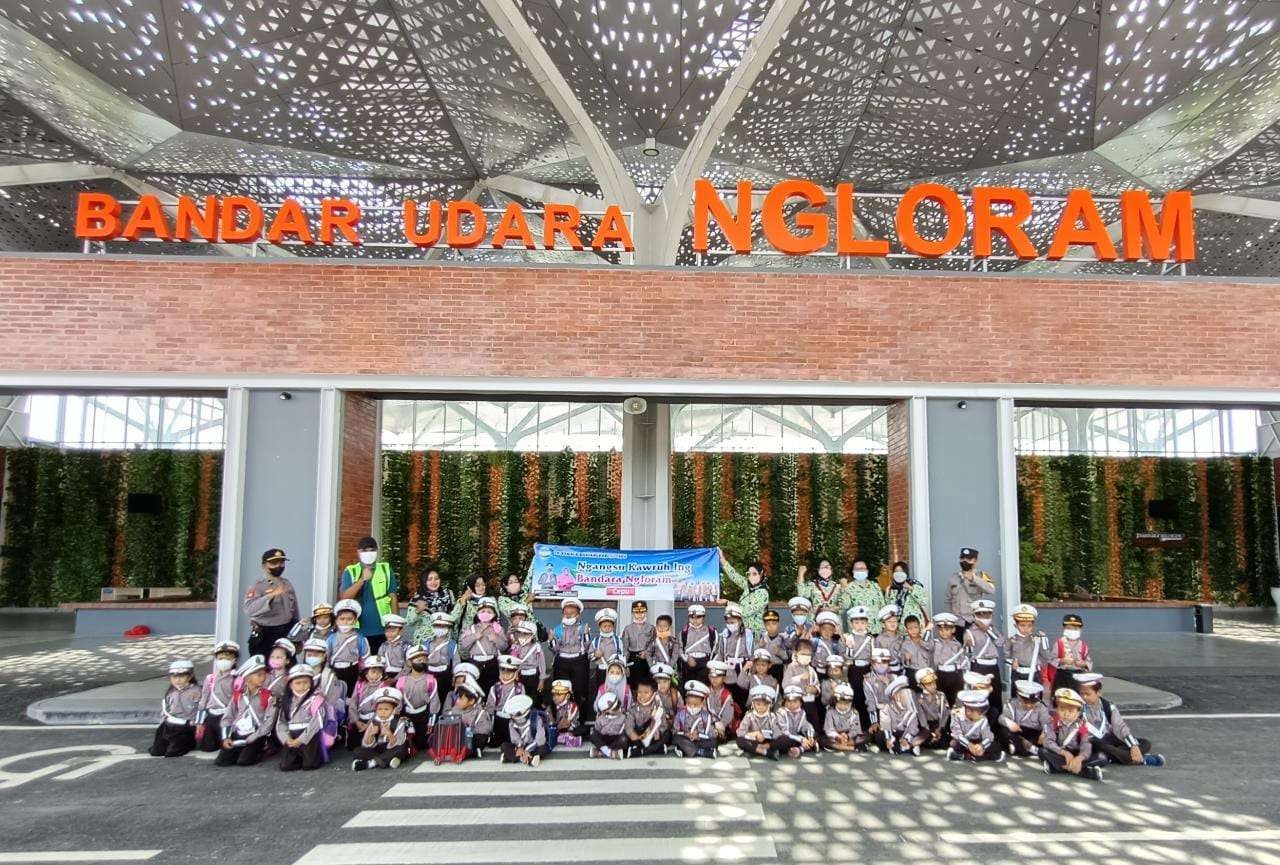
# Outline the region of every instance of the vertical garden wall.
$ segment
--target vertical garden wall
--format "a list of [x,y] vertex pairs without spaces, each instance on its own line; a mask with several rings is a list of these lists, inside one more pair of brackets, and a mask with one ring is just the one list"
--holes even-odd
[[[0,545],[0,606],[50,606],[64,602],[98,600],[101,588],[109,586],[190,587],[195,598],[211,598],[215,584],[222,458],[221,452],[160,450],[102,451],[20,448],[5,453],[4,536]],[[144,512],[130,512],[130,496],[153,496]]]

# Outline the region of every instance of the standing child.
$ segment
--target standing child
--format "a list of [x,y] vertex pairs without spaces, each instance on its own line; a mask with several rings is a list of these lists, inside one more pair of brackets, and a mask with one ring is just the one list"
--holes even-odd
[[900,622],[900,611],[896,604],[888,604],[881,608],[878,614],[880,629],[874,640],[874,647],[890,651],[890,670],[896,675],[903,673],[902,647],[905,637],[899,632]]
[[706,711],[713,717],[717,741],[724,742],[732,738],[741,714],[733,692],[725,683],[729,670],[725,662],[714,660],[708,663],[708,692],[705,699]]
[[691,604],[687,610],[688,622],[680,633],[677,645],[680,664],[679,669],[681,682],[697,679],[705,684],[707,680],[706,664],[717,652],[717,632],[705,623],[706,608],[701,604]]
[[459,636],[459,650],[480,670],[479,685],[487,691],[498,680],[498,656],[508,649],[507,637],[498,618],[496,599],[489,597],[481,597],[478,602],[474,620]]
[[582,744],[582,731],[579,708],[572,698],[572,685],[566,680],[554,680],[551,685],[551,699],[550,714],[552,723],[555,728],[557,745],[576,748]]
[[784,669],[782,682],[783,694],[790,687],[800,688],[802,708],[809,720],[810,725],[814,726],[820,719],[820,703],[821,689],[819,677],[812,665],[813,650],[812,643],[807,640],[801,640],[793,647],[792,660]]
[[[748,663],[754,649],[755,641],[755,634],[745,626],[742,609],[737,603],[729,602],[724,611],[726,625],[718,641],[716,660],[726,668],[726,674],[735,689],[739,675]],[[746,691],[734,694],[734,702],[745,703]]]
[[405,625],[405,618],[395,614],[389,614],[383,618],[384,641],[377,651],[377,655],[383,659],[385,666],[385,675],[388,680],[398,677],[406,665],[406,654],[410,645],[403,637]]
[[549,732],[546,726],[546,715],[535,711],[532,699],[526,694],[517,694],[509,698],[504,708],[510,720],[508,741],[501,745],[501,763],[520,763],[536,769],[543,758],[550,753]]
[[869,734],[875,737],[874,741],[880,741],[882,737],[874,736],[879,730],[879,714],[881,706],[887,699],[887,688],[894,678],[890,668],[890,654],[886,649],[876,648],[872,650],[872,662],[870,674],[864,678],[862,687],[869,725],[867,729]]
[[162,698],[161,721],[155,732],[149,754],[155,757],[180,757],[196,747],[195,724],[202,690],[194,682],[194,666],[190,660],[180,659],[170,662],[168,669],[169,686]]
[[227,711],[223,717],[221,729],[221,747],[214,761],[216,767],[257,765],[264,757],[264,749],[271,738],[275,723],[277,708],[275,700],[265,687],[266,665],[261,655],[249,657],[235,674],[240,684],[234,689]]
[[[765,686],[777,690],[778,682],[772,673],[774,665],[775,656],[769,648],[761,647],[754,651],[750,668],[744,669],[738,680],[738,686],[742,693],[749,695],[751,690],[758,686]],[[743,705],[744,714],[748,705]],[[769,626],[766,620],[766,628]]]
[[591,743],[590,756],[611,759],[622,759],[626,753],[628,742],[626,734],[627,718],[616,695],[609,690],[600,695],[595,704],[595,719],[589,737]]
[[1040,753],[1043,768],[1046,774],[1071,774],[1097,781],[1104,780],[1101,765],[1106,760],[1105,756],[1099,758],[1093,754],[1089,735],[1081,715],[1083,701],[1080,695],[1072,689],[1064,688],[1056,691],[1054,696],[1056,710],[1045,736]]
[[401,693],[403,700],[402,710],[405,719],[411,726],[413,750],[417,753],[426,753],[430,743],[430,728],[441,707],[437,681],[428,671],[428,653],[424,647],[416,645],[408,649],[406,654],[407,670],[395,681],[395,689]]
[[919,690],[916,701],[922,728],[928,735],[923,747],[930,750],[948,748],[950,743],[950,705],[945,695],[938,687],[938,681],[935,673],[930,667],[924,667],[916,671],[916,680]]
[[777,692],[766,685],[759,685],[752,688],[748,696],[751,710],[745,714],[739,726],[736,737],[736,743],[742,752],[751,756],[761,756],[777,761],[776,717],[772,708]]
[[717,745],[716,719],[705,706],[710,690],[706,684],[695,680],[687,683],[685,687],[685,704],[675,716],[672,731],[672,741],[677,757],[698,757],[715,758],[719,756]]
[[817,614],[816,621],[819,633],[813,642],[813,659],[812,664],[820,679],[825,680],[827,676],[827,663],[829,658],[834,655],[842,655],[844,646],[842,639],[839,634],[840,620],[838,614],[829,610],[825,610]]
[[372,768],[395,769],[407,758],[411,722],[401,715],[402,695],[396,688],[382,687],[374,693],[375,711],[353,752],[352,772]]
[[920,757],[921,747],[928,739],[928,734],[922,731],[917,707],[905,676],[897,675],[885,689],[886,699],[880,710],[880,726],[883,747],[891,754],[910,754]]
[[663,665],[674,670],[678,660],[679,651],[673,627],[673,621],[670,615],[663,614],[658,616],[656,623],[654,640],[648,657],[651,673],[656,665]]
[[632,757],[649,756],[664,754],[671,738],[671,723],[680,708],[669,714],[651,681],[638,683],[636,699],[627,711],[626,735],[629,744],[628,755]]
[[[601,687],[609,673],[609,667],[615,657],[625,657],[621,636],[616,632],[617,612],[610,608],[598,610],[594,617],[598,632],[591,638],[590,649],[592,664],[589,686],[591,693],[598,696]],[[623,669],[625,675],[625,663]]]
[[1080,696],[1083,700],[1082,717],[1091,740],[1091,746],[1096,754],[1105,755],[1110,762],[1125,765],[1142,765],[1162,768],[1166,762],[1163,755],[1150,753],[1153,746],[1150,741],[1133,735],[1118,707],[1101,696],[1103,677],[1100,672],[1076,673]]
[[777,751],[784,752],[793,759],[800,757],[803,753],[817,751],[817,743],[814,727],[807,717],[803,707],[804,690],[796,685],[784,686],[782,707],[776,714]]
[[753,658],[762,650],[767,651],[770,657],[770,666],[768,673],[774,679],[775,683],[780,680],[784,668],[790,659],[790,649],[791,643],[787,635],[780,631],[780,617],[777,611],[771,609],[765,611],[762,616],[764,629],[764,633],[759,642],[757,650],[753,654]]
[[1006,757],[1004,750],[999,747],[987,715],[989,700],[986,691],[966,690],[958,694],[960,707],[953,711],[951,719],[951,745],[947,758],[952,761],[978,762],[982,761],[1003,762]]
[[425,644],[428,661],[428,671],[436,680],[438,694],[445,694],[452,690],[453,682],[452,670],[458,659],[457,651],[458,647],[452,636],[452,620],[448,613],[438,612],[431,615],[432,635],[429,642]]
[[902,624],[906,632],[899,644],[899,658],[903,668],[902,672],[918,691],[918,681],[915,674],[921,669],[932,666],[932,645],[923,631],[920,617],[913,614],[905,617]]
[[337,630],[327,638],[329,663],[337,676],[345,684],[348,695],[353,691],[359,678],[361,660],[370,653],[368,641],[356,628],[362,609],[358,601],[351,599],[343,599],[334,604],[334,616]]
[[300,651],[306,641],[314,638],[325,639],[334,631],[333,618],[333,606],[326,602],[322,602],[313,606],[311,617],[307,619],[302,619],[289,631],[288,638],[295,646],[296,651]]
[[850,633],[844,636],[847,678],[855,693],[855,706],[859,712],[860,722],[870,736],[872,732],[871,708],[866,701],[865,679],[870,673],[874,643],[874,637],[869,631],[868,613],[865,607],[856,606],[849,609],[847,616],[850,626]]
[[629,665],[628,683],[633,689],[638,681],[650,678],[649,660],[657,630],[647,621],[648,611],[647,603],[642,600],[632,602],[631,609],[632,621],[622,631],[623,648]]
[[965,630],[964,642],[970,653],[970,669],[991,677],[992,690],[990,696],[992,710],[997,716],[1003,708],[1003,688],[1000,676],[999,657],[999,649],[1005,640],[995,631],[993,623],[995,603],[987,599],[979,599],[972,602],[973,625]]
[[553,628],[550,641],[552,656],[552,678],[571,681],[573,689],[573,698],[579,706],[588,706],[593,698],[589,686],[589,657],[590,629],[580,621],[583,608],[582,602],[575,598],[566,598],[561,601],[562,621]]
[[866,737],[863,733],[854,703],[854,693],[852,687],[846,682],[840,682],[834,686],[832,693],[833,703],[828,709],[824,719],[821,743],[823,748],[846,753],[866,749]]
[[1044,683],[1050,652],[1046,634],[1036,628],[1038,613],[1035,607],[1029,604],[1020,604],[1012,614],[1015,631],[1006,638],[1004,647],[1006,658],[1010,668],[1011,691],[1018,680],[1039,682]]
[[[335,741],[339,730],[344,730],[346,723],[346,705],[347,695],[346,686],[327,664],[328,643],[322,638],[311,638],[303,645],[302,654],[303,663],[312,668],[316,692],[325,698],[327,706],[327,714],[324,735]],[[277,696],[276,700],[277,706],[281,700]]]
[[490,689],[486,697],[485,709],[493,718],[493,734],[491,738],[491,745],[501,746],[509,741],[509,723],[510,719],[505,707],[507,702],[512,696],[525,693],[519,678],[520,661],[509,655],[501,655],[497,660],[499,672],[498,679]]
[[362,676],[348,697],[346,715],[348,722],[347,744],[352,747],[358,742],[366,727],[375,714],[376,705],[374,701],[375,694],[384,684],[385,667],[382,659],[375,655],[370,655],[363,660],[361,666]]
[[1052,688],[1055,695],[1061,688],[1075,690],[1077,685],[1076,674],[1092,671],[1093,665],[1088,645],[1082,638],[1083,620],[1079,615],[1072,613],[1064,616],[1062,634],[1055,643],[1049,662],[1052,672]]
[[536,641],[537,627],[533,621],[525,620],[518,623],[513,630],[515,636],[509,653],[520,662],[519,675],[525,693],[532,698],[536,709],[542,706],[542,694],[547,682],[547,665],[542,645]]
[[276,720],[276,736],[282,747],[279,765],[280,771],[316,770],[327,761],[328,755],[322,736],[328,713],[324,698],[314,692],[313,671],[305,665],[297,665],[287,673],[287,686]]
[[939,687],[946,696],[949,704],[956,706],[958,693],[963,689],[963,674],[968,668],[968,654],[964,646],[956,637],[956,631],[960,618],[949,612],[941,612],[932,617],[937,636],[932,640],[931,665],[937,675]]
[[1051,720],[1049,712],[1042,699],[1043,686],[1038,682],[1018,678],[1014,683],[1014,696],[1002,711],[999,722],[1007,731],[1009,754],[1022,757],[1037,757]]
[[238,644],[230,640],[218,642],[214,647],[213,670],[205,676],[196,718],[195,735],[202,751],[210,752],[219,750],[223,742],[222,729],[225,714],[230,703],[237,675],[234,670],[239,657],[240,648]]

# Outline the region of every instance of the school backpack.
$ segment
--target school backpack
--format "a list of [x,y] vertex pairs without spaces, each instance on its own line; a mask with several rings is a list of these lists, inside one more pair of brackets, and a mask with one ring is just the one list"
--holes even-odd
[[441,715],[437,719],[429,740],[427,755],[437,765],[444,763],[460,763],[470,755],[466,742],[465,723],[459,715]]

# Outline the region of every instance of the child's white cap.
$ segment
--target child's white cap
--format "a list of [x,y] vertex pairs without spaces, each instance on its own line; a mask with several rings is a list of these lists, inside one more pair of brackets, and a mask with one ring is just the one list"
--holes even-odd
[[518,623],[514,629],[518,633],[536,635],[537,631],[536,625],[531,621],[526,620]]
[[431,622],[433,626],[445,626],[452,627],[453,621],[449,613],[443,612],[436,612],[431,617]]
[[1018,696],[1029,699],[1039,696],[1043,691],[1043,687],[1040,683],[1023,679],[1019,679],[1013,684]]
[[804,693],[804,689],[797,685],[789,685],[783,688],[784,699],[803,699]]
[[627,658],[620,654],[614,654],[608,658],[606,664],[607,664],[606,669],[611,668],[616,666],[620,668],[625,672],[630,666]]
[[239,669],[235,672],[237,676],[244,677],[260,670],[266,669],[266,665],[265,660],[262,655],[253,655],[246,659]]
[[983,691],[965,690],[958,693],[958,701],[968,708],[986,708],[989,704],[989,699],[987,693]]
[[240,652],[240,645],[234,641],[227,640],[217,642],[213,648],[213,654],[216,655],[223,652],[232,652],[238,655]]
[[691,604],[686,611],[689,616],[705,616],[706,612],[705,606],[701,604]]
[[655,664],[651,667],[651,675],[656,679],[670,679],[674,674],[674,669],[668,665],[659,663]]
[[885,692],[887,696],[891,696],[907,688],[909,683],[906,675],[898,675],[890,681],[886,687]]
[[727,675],[729,668],[725,662],[716,660],[707,661],[707,669],[709,674],[723,676]]
[[934,614],[933,620],[936,625],[941,625],[945,624],[952,625],[958,625],[959,619],[956,615],[945,611]]
[[983,613],[994,613],[995,605],[993,601],[986,599],[979,599],[972,602],[970,606],[971,610],[974,614]]
[[303,645],[303,652],[324,652],[327,656],[328,650],[328,643],[323,639],[314,637],[307,640]]
[[362,610],[360,603],[353,599],[344,599],[337,602],[333,608],[333,613],[335,617],[342,612],[351,612],[358,618],[360,617]]
[[503,654],[498,657],[498,665],[500,670],[512,671],[519,670],[521,663],[520,659],[508,654]]
[[298,678],[305,677],[314,679],[314,671],[311,666],[304,664],[297,664],[288,671],[288,681]]
[[916,670],[915,675],[916,682],[919,684],[923,684],[928,681],[936,680],[936,673],[931,667],[924,667]]
[[966,671],[963,675],[963,680],[965,685],[971,688],[975,686],[990,684],[993,678],[988,674],[982,674],[975,671]]
[[854,692],[852,686],[847,683],[841,683],[834,688],[833,693],[835,700],[839,701],[843,700],[854,701]]
[[504,705],[504,711],[510,716],[514,718],[520,718],[527,714],[533,707],[533,703],[532,698],[525,694],[514,694],[507,699]]
[[392,627],[404,628],[406,624],[406,620],[402,617],[396,614],[391,614],[384,617],[382,622],[384,629]]
[[772,703],[776,696],[776,691],[767,685],[760,684],[752,687],[749,692],[749,700],[753,701],[759,699],[767,700]]
[[458,690],[478,700],[482,695],[482,690],[478,682],[473,678],[469,676],[458,686]]
[[1077,686],[1087,685],[1088,686],[1099,687],[1104,679],[1103,674],[1095,672],[1081,672],[1074,675]]
[[817,614],[816,621],[818,625],[829,624],[838,627],[840,623],[839,617],[836,613],[825,610]]
[[794,596],[788,602],[788,607],[793,610],[799,608],[808,610],[811,609],[811,603],[807,598],[800,596]]
[[190,674],[194,672],[194,664],[189,659],[178,659],[170,662],[168,669],[168,675]]
[[758,648],[753,651],[752,656],[752,660],[763,660],[772,663],[772,656],[768,650],[763,648]]
[[881,608],[876,617],[881,621],[885,621],[891,617],[900,615],[900,608],[895,604],[890,603]]
[[464,675],[474,679],[478,680],[480,674],[477,666],[469,662],[464,662],[455,663],[452,673],[453,677]]
[[826,660],[826,664],[829,670],[832,667],[841,667],[845,666],[846,660],[842,655],[833,653],[828,656]]
[[847,614],[847,618],[851,621],[858,619],[869,619],[869,611],[867,607],[862,605],[858,605],[850,608]]
[[563,610],[570,606],[576,606],[580,612],[583,608],[583,605],[581,601],[575,597],[563,598],[561,604],[562,611]]
[[374,703],[391,703],[397,706],[401,705],[403,701],[403,694],[397,688],[389,687],[379,688],[374,694]]
[[874,647],[871,652],[871,656],[873,660],[890,661],[892,658],[892,653],[889,649],[881,647]]
[[360,660],[360,668],[363,670],[374,668],[385,670],[386,666],[385,659],[376,655],[369,655]]
[[422,657],[427,657],[429,653],[427,651],[422,645],[414,645],[407,650],[405,657],[406,661],[410,661],[415,658]]
[[562,679],[552,680],[551,687],[551,691],[567,691],[572,692],[572,683],[568,680]]
[[594,617],[595,622],[599,623],[605,621],[616,623],[617,619],[617,614],[615,610],[611,608],[605,608],[598,611],[597,612]]
[[685,684],[686,695],[691,696],[699,696],[704,698],[710,695],[710,690],[707,685],[697,680],[691,680]]
[[498,607],[496,599],[488,596],[485,596],[478,599],[477,604],[477,610],[481,608],[489,608],[497,611]]
[[726,619],[733,617],[742,618],[743,614],[742,606],[734,602],[730,602],[726,604],[724,615]]
[[1024,603],[1015,608],[1012,614],[1012,618],[1016,621],[1035,621],[1038,617],[1038,610],[1032,605]]
[[618,703],[618,698],[616,694],[611,691],[605,691],[598,696],[595,702],[595,707],[598,712],[605,712],[615,707]]

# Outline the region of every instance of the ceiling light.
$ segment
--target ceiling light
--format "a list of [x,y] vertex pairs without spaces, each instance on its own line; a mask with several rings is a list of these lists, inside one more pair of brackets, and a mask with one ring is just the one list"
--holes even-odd
[[642,152],[644,155],[652,157],[659,155],[659,151],[655,137],[647,137],[644,141]]

